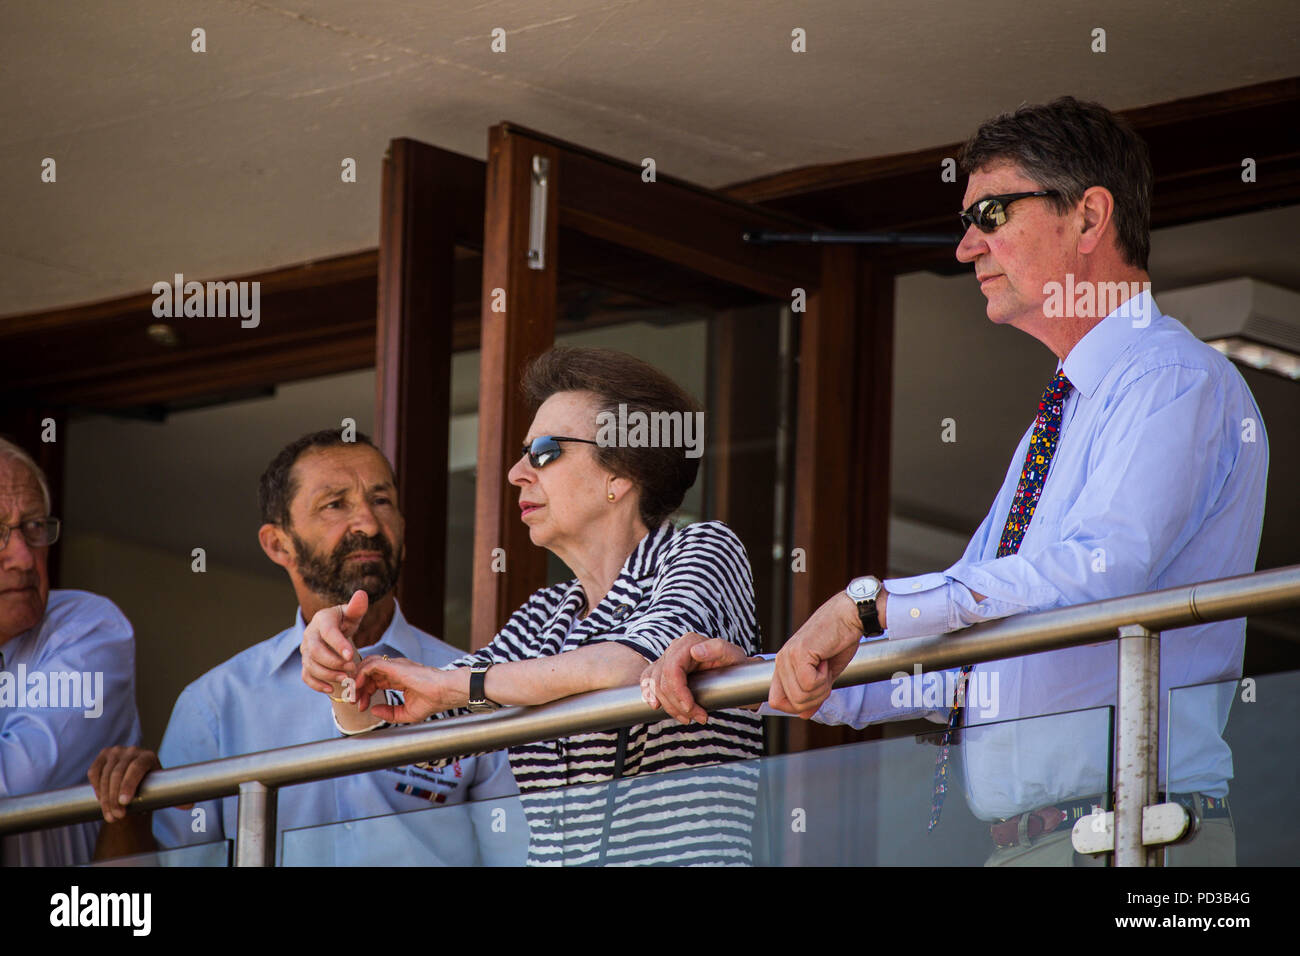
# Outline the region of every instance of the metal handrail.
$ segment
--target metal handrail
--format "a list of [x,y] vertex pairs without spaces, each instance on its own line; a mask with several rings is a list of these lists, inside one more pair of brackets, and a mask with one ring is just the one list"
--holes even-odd
[[[663,719],[663,714],[644,705],[638,687],[620,687],[575,696],[536,707],[510,707],[490,714],[472,715],[221,759],[150,773],[128,810],[142,811],[232,795],[254,782],[272,790],[283,786],[429,760],[497,750],[511,746]],[[1009,617],[945,635],[864,643],[836,682],[837,687],[881,680],[919,665],[929,671],[1117,639],[1121,626],[1138,625],[1152,632],[1300,606],[1300,564],[1201,583]],[[93,820],[100,816],[99,805],[89,784],[0,800],[0,834]],[[774,665],[763,660],[693,677],[690,684],[700,705],[709,711],[766,701]]]

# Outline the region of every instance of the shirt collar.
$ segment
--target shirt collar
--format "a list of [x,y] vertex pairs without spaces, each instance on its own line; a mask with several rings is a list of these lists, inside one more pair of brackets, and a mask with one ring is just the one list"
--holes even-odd
[[1058,371],[1063,369],[1072,386],[1085,398],[1091,398],[1103,379],[1120,355],[1128,349],[1161,314],[1148,288],[1137,295],[1124,302],[1090,330],[1070,351],[1063,362],[1058,362]]
[[640,581],[654,576],[665,551],[665,547],[676,531],[671,521],[665,521],[660,527],[647,533],[641,540],[624,565],[619,577],[627,577],[635,581]]
[[[419,639],[414,629],[404,618],[399,605],[395,602],[394,614],[389,626],[375,644],[360,650],[363,656],[384,652],[419,661],[423,656]],[[273,673],[287,663],[300,648],[306,625],[299,607],[295,612],[293,626],[275,639],[271,649],[269,672]]]

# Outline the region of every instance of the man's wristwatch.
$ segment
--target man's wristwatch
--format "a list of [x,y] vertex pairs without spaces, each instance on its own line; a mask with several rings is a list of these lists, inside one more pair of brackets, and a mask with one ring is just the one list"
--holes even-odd
[[856,605],[863,630],[864,636],[870,637],[883,634],[884,630],[880,625],[877,604],[877,599],[882,589],[882,583],[878,578],[869,575],[854,579],[847,587],[846,592]]
[[471,713],[489,712],[498,709],[501,705],[487,698],[485,694],[485,674],[494,664],[490,662],[471,665],[470,671],[470,683],[468,708]]

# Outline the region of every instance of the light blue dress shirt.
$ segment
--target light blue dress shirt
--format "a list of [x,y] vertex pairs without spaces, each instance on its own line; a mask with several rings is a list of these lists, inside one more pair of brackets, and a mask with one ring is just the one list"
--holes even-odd
[[[992,506],[958,562],[941,573],[887,580],[889,639],[938,634],[1008,615],[1183,585],[1253,571],[1262,531],[1269,449],[1261,414],[1244,380],[1232,363],[1159,310],[1147,291],[1091,328],[1059,364],[1074,387],[1064,403],[1061,436],[1040,499],[1018,553],[999,558],[996,553],[1032,433],[1032,423],[1023,435]],[[996,724],[967,731],[963,748],[967,797],[977,817],[997,820],[1062,799],[1107,792],[1108,742],[1104,724],[1094,716],[1008,722],[1019,718],[1116,704],[1117,644],[1113,641],[977,665],[966,712],[968,724]],[[1160,788],[1223,797],[1232,774],[1231,753],[1222,738],[1234,685],[1175,695],[1173,731],[1169,733],[1169,689],[1241,677],[1246,620],[1238,619],[1173,630],[1162,634]],[[898,681],[835,690],[815,719],[860,727],[870,723],[947,711],[923,700],[917,677],[904,694]],[[1174,769],[1166,787],[1166,764]]]
[[[87,772],[100,750],[111,745],[136,746],[142,739],[136,704],[133,627],[109,599],[80,590],[51,590],[42,623],[0,645],[3,667],[0,671],[0,798],[88,784]],[[91,861],[100,825],[93,822],[3,837],[0,861],[4,866],[81,864]]]
[[[461,865],[523,863],[527,834],[494,830],[490,808],[482,815],[453,805],[513,796],[519,792],[503,751],[461,760],[440,770],[403,767],[290,786],[278,791],[277,829],[283,831],[367,817],[384,817],[372,822],[351,822],[314,833],[291,834],[290,863],[318,865],[400,865],[406,863]],[[158,755],[166,768],[338,737],[330,706],[322,706],[323,696],[302,683],[300,650],[305,624],[298,610],[292,627],[226,661],[186,687],[177,701]],[[163,848],[236,838],[237,797],[201,802],[191,811],[168,809],[154,812],[154,834]],[[411,626],[397,607],[392,622],[377,643],[360,650],[363,657],[379,654],[405,657],[436,668],[460,657],[464,653]],[[508,815],[516,830],[525,828],[517,807],[511,807]],[[390,814],[439,806],[439,811],[392,818]],[[277,839],[277,862],[283,857],[282,841]]]

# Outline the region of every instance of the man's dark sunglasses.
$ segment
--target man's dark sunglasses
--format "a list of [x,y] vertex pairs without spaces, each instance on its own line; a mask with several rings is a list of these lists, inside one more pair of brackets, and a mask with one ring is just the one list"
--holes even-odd
[[560,457],[562,450],[560,443],[567,442],[577,442],[598,445],[596,441],[585,439],[556,436],[539,436],[530,443],[523,445],[521,454],[527,456],[531,465],[535,469],[540,469]]
[[964,229],[974,226],[986,233],[990,233],[1007,221],[1006,207],[1012,203],[1024,198],[1052,196],[1057,196],[1058,192],[1054,190],[1025,192],[985,197],[958,214]]

